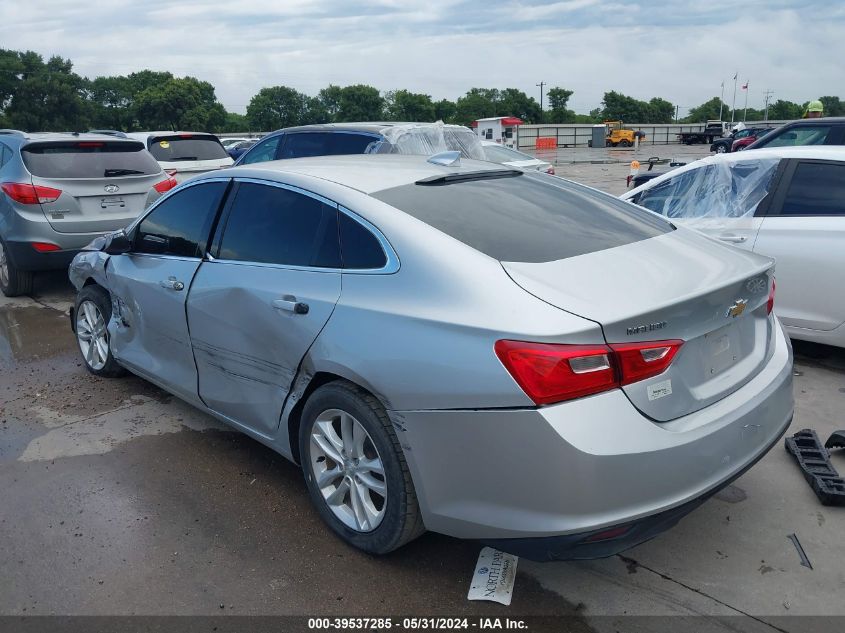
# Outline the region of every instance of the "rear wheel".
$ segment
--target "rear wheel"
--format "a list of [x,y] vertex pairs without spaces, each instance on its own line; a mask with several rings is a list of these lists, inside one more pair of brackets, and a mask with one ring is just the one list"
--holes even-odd
[[619,143],[624,147],[631,147],[632,145],[633,144],[629,141],[627,140],[623,140]]
[[0,289],[6,297],[12,297],[31,293],[33,285],[33,273],[30,271],[22,271],[17,269],[11,259],[7,247],[1,238],[0,241]]
[[336,534],[351,545],[373,554],[383,554],[394,550],[422,534],[424,530],[414,488],[403,452],[391,422],[382,406],[372,395],[345,381],[337,381],[321,387],[311,395],[304,408],[299,440],[302,466],[310,496],[322,518]]
[[94,375],[106,377],[116,377],[125,374],[125,370],[117,363],[112,354],[107,326],[111,316],[111,298],[103,288],[97,285],[90,285],[85,287],[78,293],[74,313],[74,326],[79,348],[87,369]]
[[716,153],[726,153],[727,151],[727,149],[724,144],[719,144],[716,149]]

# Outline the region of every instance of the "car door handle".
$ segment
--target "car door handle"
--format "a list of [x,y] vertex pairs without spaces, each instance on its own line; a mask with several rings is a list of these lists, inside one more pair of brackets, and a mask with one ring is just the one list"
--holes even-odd
[[727,234],[718,236],[719,240],[732,243],[742,243],[748,240],[746,236],[731,235]]
[[184,283],[178,280],[174,277],[171,277],[166,280],[159,281],[159,285],[163,288],[176,291],[182,291],[184,288]]
[[275,309],[283,310],[302,315],[308,314],[309,310],[308,304],[302,302],[298,302],[295,297],[287,294],[284,298],[275,300],[271,303]]

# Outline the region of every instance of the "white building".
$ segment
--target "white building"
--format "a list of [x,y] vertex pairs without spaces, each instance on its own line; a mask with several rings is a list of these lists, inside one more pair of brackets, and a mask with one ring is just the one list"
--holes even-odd
[[502,117],[492,117],[479,119],[471,124],[479,137],[483,140],[488,140],[497,142],[509,147],[516,147],[518,139],[518,127],[524,123],[520,118],[509,116]]

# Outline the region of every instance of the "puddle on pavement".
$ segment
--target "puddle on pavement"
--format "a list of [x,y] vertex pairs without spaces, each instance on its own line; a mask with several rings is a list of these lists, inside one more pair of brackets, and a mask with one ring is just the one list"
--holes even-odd
[[56,310],[40,307],[2,307],[0,311],[0,363],[7,364],[37,360],[54,356],[74,349],[76,345],[67,316]]

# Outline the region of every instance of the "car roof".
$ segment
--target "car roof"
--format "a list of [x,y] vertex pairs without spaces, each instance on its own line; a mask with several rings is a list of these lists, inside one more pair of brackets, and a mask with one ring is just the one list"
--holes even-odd
[[785,124],[781,127],[795,127],[810,126],[824,124],[840,124],[845,123],[845,117],[821,117],[817,118],[800,119]]
[[310,176],[345,186],[368,194],[379,191],[413,183],[424,178],[435,176],[487,171],[501,171],[506,168],[498,164],[461,158],[458,164],[444,166],[428,162],[429,157],[414,155],[382,154],[357,154],[287,159],[250,164],[215,171],[197,178],[242,177],[284,181],[284,175],[289,173]]
[[12,142],[17,141],[21,144],[27,144],[34,141],[41,141],[45,142],[54,141],[107,141],[114,142],[127,140],[110,134],[87,133],[57,132],[25,132],[17,130],[0,130],[0,138],[5,142]]
[[[435,126],[434,122],[413,122],[391,121],[378,121],[374,122],[353,122],[316,124],[290,127],[276,130],[271,134],[302,132],[357,132],[375,134],[382,134],[393,127],[402,126]],[[450,124],[443,124],[448,127],[453,128],[467,127],[465,126]],[[470,128],[466,128],[467,132],[471,132]]]
[[733,164],[747,161],[771,159],[779,160],[784,159],[813,159],[845,161],[845,146],[791,146],[754,149],[747,149],[743,151],[712,155],[669,171],[662,175],[626,192],[620,196],[626,199],[639,192],[650,188],[674,176],[705,165],[723,163]]
[[186,131],[168,131],[155,131],[131,132],[127,134],[130,138],[143,139],[156,136],[171,136],[184,134],[188,135],[205,136],[216,136],[213,134],[208,132]]

